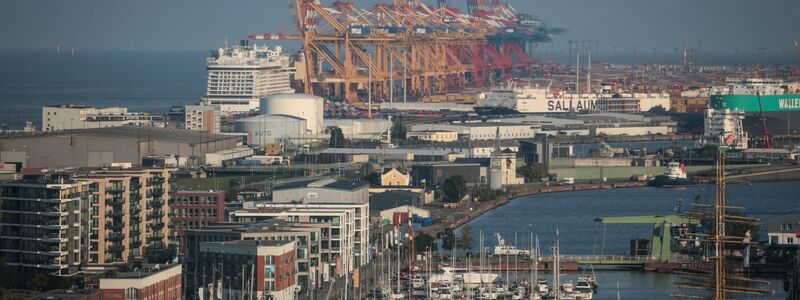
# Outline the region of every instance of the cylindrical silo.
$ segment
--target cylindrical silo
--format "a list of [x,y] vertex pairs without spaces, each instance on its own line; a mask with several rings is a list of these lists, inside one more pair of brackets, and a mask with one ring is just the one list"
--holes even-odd
[[279,94],[265,97],[260,100],[260,114],[277,114],[293,116],[305,119],[307,127],[308,133],[312,134],[316,134],[321,132],[323,128],[323,120],[324,102],[323,98],[317,96],[305,94]]

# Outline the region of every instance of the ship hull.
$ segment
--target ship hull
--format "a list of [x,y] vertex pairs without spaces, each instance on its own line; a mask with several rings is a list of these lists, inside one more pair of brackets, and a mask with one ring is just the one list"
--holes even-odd
[[670,178],[664,175],[659,175],[652,179],[653,180],[648,181],[648,185],[653,187],[672,188],[691,186],[695,185],[699,182],[693,179],[683,178]]
[[[712,95],[710,101],[710,106],[715,109],[727,109],[745,111],[745,118],[743,125],[745,130],[751,136],[761,136],[763,131],[763,123],[767,123],[766,124],[768,132],[772,135],[783,135],[796,134],[800,133],[800,94],[787,94],[783,95],[766,95],[760,96],[761,107],[759,104],[759,97],[755,95]],[[764,116],[764,122],[761,119],[761,113],[762,109]]]

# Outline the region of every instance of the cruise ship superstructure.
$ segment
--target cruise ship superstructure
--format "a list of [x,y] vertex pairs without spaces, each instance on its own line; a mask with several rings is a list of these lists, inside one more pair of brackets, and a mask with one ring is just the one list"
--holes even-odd
[[207,88],[206,93],[202,98],[203,105],[220,106],[221,112],[226,114],[252,111],[258,107],[260,98],[270,95],[295,92],[291,87],[291,82],[295,69],[291,57],[283,55],[280,45],[272,49],[266,46],[248,45],[244,43],[241,45],[221,48],[207,59]]
[[602,113],[609,112],[632,113],[647,111],[656,106],[661,106],[666,110],[670,110],[670,99],[668,93],[632,93],[612,92],[610,86],[604,86],[599,92],[589,93],[566,93],[549,87],[529,86],[517,86],[511,82],[503,86],[482,94],[478,97],[476,110],[480,113],[494,110],[527,114],[534,113]]

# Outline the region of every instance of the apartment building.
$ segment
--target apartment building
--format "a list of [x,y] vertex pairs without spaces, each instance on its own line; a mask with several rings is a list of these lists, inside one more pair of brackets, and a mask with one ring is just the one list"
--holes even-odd
[[96,267],[103,267],[128,263],[131,259],[157,255],[166,249],[169,244],[168,223],[169,225],[168,206],[168,193],[171,184],[170,175],[175,169],[88,169],[79,171],[73,175],[76,180],[90,183],[90,190],[93,196],[90,204],[89,241],[89,264]]
[[[257,204],[258,210],[242,210],[231,215],[232,221],[243,220],[253,220],[275,218],[304,222],[328,222],[338,224],[333,227],[340,227],[339,238],[329,238],[331,247],[345,249],[340,253],[346,255],[348,270],[352,270],[354,265],[360,266],[370,262],[367,253],[368,249],[369,227],[369,184],[365,182],[344,181],[328,178],[324,179],[301,181],[286,184],[273,188],[273,202],[264,202]],[[340,216],[336,216],[335,212],[345,212]]]
[[276,219],[294,222],[319,223],[329,224],[331,226],[322,230],[321,260],[330,264],[323,263],[321,272],[325,274],[344,275],[337,271],[337,260],[341,260],[341,264],[345,266],[344,271],[352,271],[355,266],[362,266],[368,262],[368,238],[369,234],[368,219],[368,204],[352,205],[294,204],[259,203],[258,208],[237,210],[231,214],[231,221],[238,222],[265,222]]
[[184,241],[184,232],[188,229],[201,229],[209,224],[221,222],[225,221],[225,192],[219,191],[179,191],[170,193],[169,205],[170,209],[169,214],[170,244],[179,245],[179,252],[182,253],[185,246]]
[[73,275],[81,271],[89,256],[88,249],[89,203],[93,200],[89,182],[74,181],[63,174],[32,174],[23,176],[22,180],[1,183],[2,189],[2,234],[0,238],[0,251],[7,265],[19,268],[22,272],[30,272],[61,275]]
[[189,105],[185,107],[185,128],[189,130],[203,131],[211,133],[220,133],[221,114],[220,106]]
[[125,126],[129,125],[165,127],[163,116],[140,112],[128,112],[128,108],[122,107],[98,108],[89,106],[73,105],[54,105],[42,107],[42,130],[46,132],[52,131],[76,129],[82,129]]
[[321,252],[329,253],[329,249],[323,249],[321,243],[323,231],[328,232],[329,226],[323,223],[311,223],[289,222],[281,220],[271,220],[267,222],[249,223],[229,222],[211,224],[201,229],[187,230],[185,234],[186,243],[185,258],[185,273],[188,274],[186,281],[191,290],[200,279],[194,276],[198,274],[200,245],[205,242],[247,240],[274,241],[296,241],[297,281],[304,294],[321,284],[322,273],[317,271],[322,263],[330,264],[332,261],[321,261]]
[[297,292],[297,279],[295,253],[296,241],[239,240],[226,242],[205,242],[200,245],[199,258],[202,266],[198,269],[201,273],[200,289],[198,292],[200,299],[220,299],[224,300],[243,299],[264,299],[287,300],[294,299]]
[[182,300],[182,265],[177,265],[158,270],[159,269],[140,272],[134,272],[118,273],[115,277],[109,278],[101,278],[99,281],[99,299],[137,299]]

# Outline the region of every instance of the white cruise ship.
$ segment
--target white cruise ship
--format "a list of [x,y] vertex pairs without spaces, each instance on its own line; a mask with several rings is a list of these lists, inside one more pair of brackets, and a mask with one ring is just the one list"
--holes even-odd
[[565,93],[558,90],[536,86],[519,87],[511,82],[503,87],[495,88],[488,92],[479,95],[476,109],[478,113],[492,114],[493,112],[506,113],[566,113],[570,112],[581,113],[603,113],[607,112],[630,113],[635,113],[647,111],[656,106],[661,106],[666,110],[670,110],[670,98],[668,93],[613,93],[610,86],[604,86],[598,93]]
[[223,114],[246,112],[258,108],[260,98],[270,95],[295,92],[291,87],[291,80],[295,72],[295,67],[290,57],[282,54],[281,46],[276,46],[274,50],[264,46],[250,46],[244,42],[238,46],[221,48],[207,59],[207,88],[206,93],[201,99],[204,105],[219,106]]

